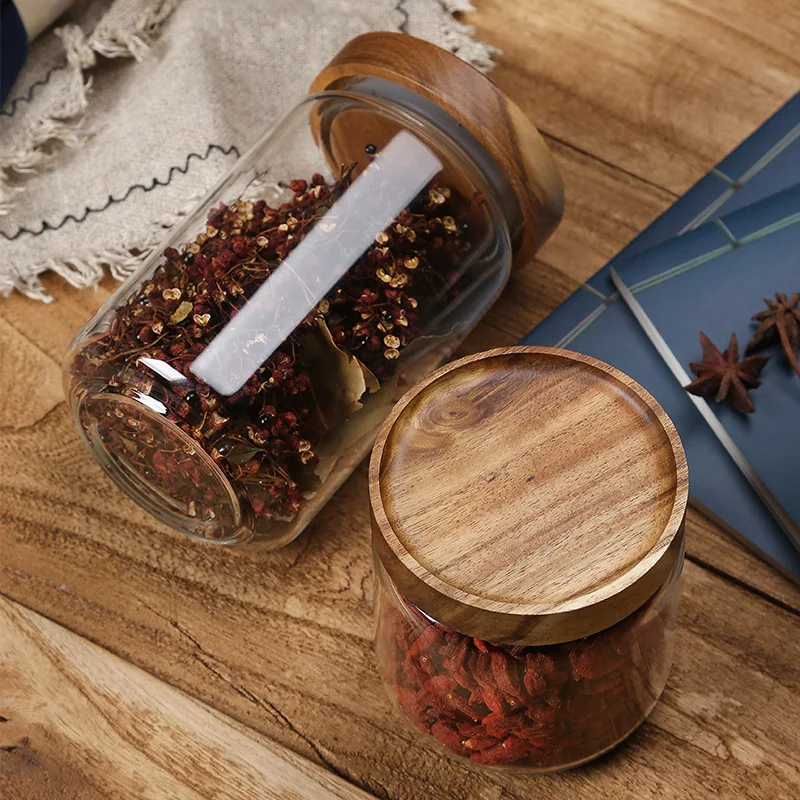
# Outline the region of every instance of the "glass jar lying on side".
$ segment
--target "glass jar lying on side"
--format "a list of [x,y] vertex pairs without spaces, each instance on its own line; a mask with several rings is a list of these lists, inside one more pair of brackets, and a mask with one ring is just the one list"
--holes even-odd
[[673,654],[684,543],[683,524],[688,493],[686,462],[675,427],[654,399],[626,375],[590,357],[550,348],[516,347],[472,356],[443,368],[416,386],[398,403],[378,436],[369,470],[376,572],[376,650],[381,673],[398,708],[416,727],[451,754],[479,765],[535,772],[576,766],[600,755],[624,740],[649,714],[665,686]]
[[[224,545],[249,543],[276,548],[297,536],[368,451],[376,430],[404,388],[445,360],[497,297],[508,277],[513,254],[537,247],[553,229],[561,213],[561,182],[536,130],[516,114],[509,130],[533,143],[512,168],[478,124],[469,94],[464,115],[451,97],[424,88],[414,55],[433,57],[498,103],[503,102],[488,80],[453,55],[408,37],[377,33],[352,41],[317,79],[314,92],[251,149],[171,237],[167,247],[149,258],[76,337],[65,363],[65,384],[79,431],[96,460],[124,490],[157,517],[197,539]],[[523,169],[537,171],[528,181]]]

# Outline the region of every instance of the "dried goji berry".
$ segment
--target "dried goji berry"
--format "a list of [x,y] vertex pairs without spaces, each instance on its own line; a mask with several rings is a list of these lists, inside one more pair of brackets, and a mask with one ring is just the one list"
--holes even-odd
[[482,686],[482,700],[491,711],[501,715],[505,714],[506,710],[499,692],[491,686]]
[[463,741],[463,745],[467,750],[474,751],[482,751],[493,747],[498,744],[498,739],[495,738],[485,733],[480,733]]
[[531,750],[530,744],[522,739],[514,736],[509,736],[503,741],[495,746],[479,752],[472,753],[471,758],[473,761],[487,765],[509,763],[517,760],[529,754]]
[[483,699],[482,688],[479,687],[471,691],[468,701],[470,705],[478,705],[483,703]]
[[446,699],[453,710],[457,711],[466,718],[476,722],[481,719],[480,709],[474,707],[469,704],[468,700],[457,691],[453,691],[447,695]]
[[553,708],[558,709],[562,707],[562,701],[559,688],[554,687],[547,690],[543,699],[545,703]]
[[494,711],[482,719],[482,724],[489,735],[499,739],[504,738],[511,730],[511,726],[509,722],[509,718],[503,713]]
[[607,674],[618,668],[625,660],[617,653],[606,639],[596,637],[575,646],[569,653],[569,658],[573,679],[578,680],[585,678],[594,679]]
[[538,652],[526,654],[526,658],[527,668],[535,671],[541,676],[550,684],[563,684],[569,679],[567,674],[558,667],[553,657],[544,653]]
[[408,650],[412,641],[412,631],[406,626],[399,626],[395,633],[395,640],[397,645],[405,655]]
[[495,689],[495,685],[491,670],[491,658],[489,653],[478,653],[477,660],[472,670],[473,677],[480,686]]
[[530,722],[523,713],[509,714],[500,714],[493,712],[483,719],[482,723],[487,733],[496,738],[502,738],[509,733],[513,731],[515,732],[526,729],[530,726]]
[[417,703],[417,693],[413,690],[400,686],[399,685],[396,689],[398,700],[403,709],[407,710],[415,707]]
[[437,721],[431,727],[430,732],[434,737],[447,747],[458,752],[466,752],[463,743],[463,738],[454,725],[445,722]]
[[527,668],[523,676],[523,682],[526,689],[531,698],[536,698],[540,697],[545,693],[547,686],[545,679],[532,668]]
[[477,683],[467,669],[462,666],[452,672],[452,677],[458,684],[460,686],[470,691],[478,687]]
[[496,685],[501,692],[517,697],[521,697],[521,689],[519,676],[517,669],[516,662],[511,660],[504,652],[495,650],[490,653],[492,676]]
[[434,626],[429,624],[416,639],[410,647],[407,654],[412,657],[419,656],[428,650],[439,638],[443,634]]
[[459,636],[457,641],[452,643],[448,642],[446,652],[442,651],[442,659],[443,665],[449,672],[454,673],[463,667],[464,662],[468,654],[468,649],[467,640],[463,637]]
[[541,752],[544,757],[546,752],[555,750],[558,746],[558,729],[556,728],[549,730],[533,730],[529,728],[518,730],[517,735],[526,740],[532,747]]
[[455,682],[449,675],[435,675],[427,680],[424,685],[425,690],[434,696],[441,697],[445,697],[456,688]]
[[541,705],[536,707],[530,708],[525,712],[525,716],[530,720],[534,729],[553,726],[557,723],[561,716],[560,712],[548,705]]
[[423,653],[417,660],[420,669],[430,676],[434,676],[438,673],[436,667],[431,658],[427,653]]
[[457,728],[459,732],[465,739],[479,736],[483,734],[483,725],[479,722],[463,722],[461,723],[457,723]]
[[402,670],[407,684],[418,686],[422,686],[429,677],[427,673],[420,669],[416,661],[406,658],[402,665]]

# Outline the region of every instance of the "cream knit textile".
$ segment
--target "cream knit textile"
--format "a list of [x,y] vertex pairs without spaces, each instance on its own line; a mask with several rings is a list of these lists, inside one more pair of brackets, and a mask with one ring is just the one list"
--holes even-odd
[[168,229],[190,210],[247,146],[304,95],[313,77],[348,39],[371,30],[403,31],[443,46],[484,70],[489,70],[494,49],[473,40],[471,29],[451,16],[454,12],[472,10],[468,0],[117,0],[110,2],[81,3],[79,12],[33,43],[25,67],[0,114],[0,294],[18,290],[31,297],[49,301],[38,276],[51,269],[79,288],[95,285],[107,267],[118,280],[127,277],[158,244]]

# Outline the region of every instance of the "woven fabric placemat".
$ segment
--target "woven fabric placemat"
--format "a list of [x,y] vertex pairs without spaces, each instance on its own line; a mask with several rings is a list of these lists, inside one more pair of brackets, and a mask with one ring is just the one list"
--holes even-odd
[[494,49],[473,39],[472,29],[453,16],[472,9],[468,0],[239,0],[235,4],[213,0],[87,0],[31,45],[29,57],[0,115],[0,294],[18,290],[35,299],[50,300],[38,276],[52,270],[77,287],[95,286],[106,270],[122,281],[157,247],[167,231],[188,212],[257,136],[267,130],[305,94],[313,77],[349,38],[374,30],[402,31],[445,47],[484,71],[491,68]]

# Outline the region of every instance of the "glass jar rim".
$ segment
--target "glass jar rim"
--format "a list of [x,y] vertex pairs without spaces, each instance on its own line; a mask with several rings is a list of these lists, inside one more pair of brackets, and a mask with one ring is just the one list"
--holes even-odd
[[[104,472],[143,508],[155,516],[162,519],[178,531],[198,541],[221,546],[242,545],[252,536],[252,525],[248,524],[253,511],[242,501],[232,482],[194,440],[138,400],[118,394],[89,395],[78,398],[73,405],[73,414],[76,426],[85,445]],[[124,414],[127,408],[139,417],[144,417],[150,425],[166,428],[170,439],[190,449],[192,458],[197,459],[198,467],[207,484],[216,488],[215,494],[218,511],[216,518],[220,525],[223,515],[230,520],[221,533],[217,536],[218,527],[207,520],[193,518],[191,514],[178,509],[174,498],[162,492],[138,470],[113,453],[95,431],[88,429],[83,418],[87,402],[102,402]]]
[[330,99],[348,100],[375,107],[382,113],[406,125],[413,124],[417,134],[434,140],[438,148],[444,151],[467,177],[491,203],[493,223],[504,230],[512,254],[520,247],[524,222],[521,208],[510,182],[495,158],[478,140],[445,109],[413,90],[384,78],[363,76],[345,88],[330,88],[309,94],[302,102]]

